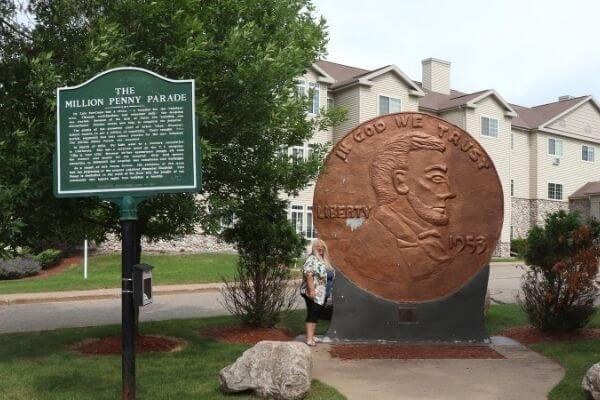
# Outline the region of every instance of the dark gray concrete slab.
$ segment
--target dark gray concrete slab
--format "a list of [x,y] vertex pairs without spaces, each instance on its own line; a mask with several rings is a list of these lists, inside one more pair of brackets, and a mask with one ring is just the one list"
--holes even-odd
[[327,336],[336,341],[380,341],[417,342],[459,342],[480,343],[489,341],[484,324],[484,303],[489,274],[489,266],[487,266],[456,292],[439,300],[419,303],[397,303],[380,298],[359,288],[338,271],[333,292],[334,313]]

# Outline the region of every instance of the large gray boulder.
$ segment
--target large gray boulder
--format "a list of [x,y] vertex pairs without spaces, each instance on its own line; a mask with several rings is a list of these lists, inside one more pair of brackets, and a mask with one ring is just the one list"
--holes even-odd
[[279,400],[294,400],[304,398],[310,390],[312,361],[312,357],[310,349],[306,344],[299,342],[262,341],[246,351],[232,364],[222,369],[220,373],[220,390],[225,393],[232,393],[251,390],[257,395],[264,398],[273,398]]
[[589,394],[590,398],[596,400],[600,400],[600,362],[593,365],[587,372],[584,377],[582,382],[582,386],[583,390]]

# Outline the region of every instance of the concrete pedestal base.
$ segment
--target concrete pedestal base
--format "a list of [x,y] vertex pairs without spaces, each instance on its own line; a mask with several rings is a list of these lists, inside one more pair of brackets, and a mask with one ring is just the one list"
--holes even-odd
[[382,299],[359,288],[347,279],[341,272],[337,270],[333,293],[333,302],[334,308],[332,320],[327,336],[336,341],[384,341],[407,342],[447,342],[483,343],[489,341],[484,324],[484,304],[489,275],[488,265],[458,291],[444,298],[434,301],[418,303],[398,303]]

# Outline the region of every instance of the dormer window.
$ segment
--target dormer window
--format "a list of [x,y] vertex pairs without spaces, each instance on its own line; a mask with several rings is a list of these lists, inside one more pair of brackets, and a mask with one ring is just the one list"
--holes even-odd
[[384,115],[399,112],[401,111],[401,100],[397,98],[390,97],[381,95],[380,94],[378,99],[379,105],[379,115]]
[[493,118],[485,117],[481,116],[481,135],[496,138],[498,138],[498,120]]

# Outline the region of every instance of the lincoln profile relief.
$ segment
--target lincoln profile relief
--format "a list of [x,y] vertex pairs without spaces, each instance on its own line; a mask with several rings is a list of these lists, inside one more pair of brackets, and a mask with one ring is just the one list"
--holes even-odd
[[441,139],[417,131],[409,134],[395,137],[384,145],[375,155],[370,169],[371,184],[376,194],[377,207],[369,224],[378,224],[395,238],[390,244],[400,249],[399,256],[402,257],[409,277],[415,280],[425,279],[438,271],[451,260],[451,255],[444,245],[441,234],[437,228],[449,224],[446,203],[457,196],[451,190],[448,178],[448,169],[443,156],[446,146]]
[[499,238],[503,219],[503,193],[499,177],[484,148],[467,132],[437,117],[424,113],[408,112],[381,116],[360,124],[338,141],[327,158],[316,185],[313,206],[316,229],[329,248],[333,266],[354,285],[381,298],[398,302],[419,302],[439,299],[456,291],[483,269],[488,262]]

